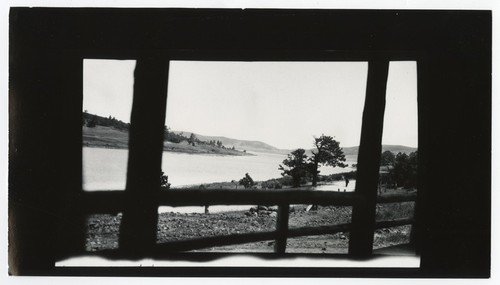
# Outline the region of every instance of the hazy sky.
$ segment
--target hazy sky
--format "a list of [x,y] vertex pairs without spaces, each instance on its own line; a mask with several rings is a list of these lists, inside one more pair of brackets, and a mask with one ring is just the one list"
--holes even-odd
[[[366,92],[367,62],[212,62],[172,61],[170,67],[166,125],[175,130],[242,139],[263,141],[279,148],[312,148],[313,137],[323,134],[333,136],[345,147],[359,145],[363,105]],[[112,116],[129,123],[132,102],[134,61],[98,60],[84,60],[84,110],[104,116]],[[391,62],[389,73],[383,143],[417,146],[416,62]]]

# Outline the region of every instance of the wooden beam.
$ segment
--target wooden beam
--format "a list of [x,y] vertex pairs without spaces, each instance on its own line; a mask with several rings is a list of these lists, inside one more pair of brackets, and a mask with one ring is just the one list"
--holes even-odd
[[[167,191],[162,191],[159,195],[161,205],[181,206],[198,205],[243,205],[262,204],[266,205],[295,204],[313,204],[324,205],[351,206],[359,200],[360,196],[354,193],[343,193],[323,191],[300,190],[296,189],[276,190],[229,190],[231,189],[215,190],[186,189],[174,190],[171,189]],[[193,197],[196,197],[196,201],[193,201]]]
[[361,138],[358,157],[357,180],[355,192],[362,196],[362,202],[353,207],[353,213],[352,217],[353,229],[350,236],[349,249],[349,254],[359,257],[364,257],[372,255],[375,218],[381,149],[385,104],[386,88],[389,62],[385,60],[375,60],[369,62],[368,67],[367,88],[363,116]]
[[[235,189],[211,190],[189,189],[180,189],[163,191],[158,194],[158,206],[193,206],[216,205],[247,205],[262,204],[267,205],[294,204],[310,204],[344,206],[352,206],[361,201],[362,197],[355,193],[301,190],[296,189],[261,191],[263,190],[245,190]],[[126,193],[123,191],[96,191],[82,193],[77,199],[83,211],[88,214],[96,214],[101,213],[116,214],[124,210]],[[406,194],[394,194],[378,196],[377,203],[387,203],[408,202],[415,201],[417,196],[415,192]],[[192,200],[193,196],[198,199]]]
[[[216,205],[254,205],[307,204],[330,205],[341,206],[351,206],[360,200],[360,196],[354,193],[302,190],[295,189],[279,190],[248,190],[234,189],[212,190],[202,190],[197,189],[171,189],[167,191],[161,191],[157,196],[159,206],[193,206]],[[102,213],[117,213],[124,210],[127,193],[124,191],[103,191],[83,192],[78,198],[80,205],[85,212],[89,214]],[[196,200],[192,199],[196,196]]]
[[278,209],[277,222],[277,229],[276,240],[274,249],[276,253],[280,253],[281,254],[285,253],[286,249],[288,232],[289,212],[289,207],[288,203],[283,205],[279,205]]
[[119,247],[137,258],[150,252],[156,244],[156,234],[158,215],[157,211],[158,203],[157,197],[160,187],[161,162],[163,149],[163,130],[165,119],[168,74],[169,64],[168,59],[162,56],[148,55],[139,58],[136,63],[135,72],[134,93],[129,143],[129,152],[127,176],[123,217],[120,229]]
[[62,140],[53,137],[53,143],[58,145],[59,150],[62,154],[59,160],[59,183],[65,187],[58,187],[58,199],[59,212],[57,216],[57,248],[58,258],[66,256],[71,256],[73,252],[85,248],[85,236],[81,234],[86,231],[86,217],[82,211],[80,211],[78,198],[82,191],[82,130],[83,80],[84,80],[83,67],[84,60],[81,55],[73,51],[66,51],[61,57],[59,76],[61,87],[61,95],[59,101],[62,107],[59,115],[62,119],[58,121],[60,130],[64,130],[64,135]]

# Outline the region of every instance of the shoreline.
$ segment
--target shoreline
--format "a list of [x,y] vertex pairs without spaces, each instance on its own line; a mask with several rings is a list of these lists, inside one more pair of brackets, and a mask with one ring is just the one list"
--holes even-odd
[[[163,152],[177,153],[181,154],[196,155],[220,156],[255,156],[256,154],[248,152],[244,153],[245,152],[237,153],[229,153],[201,152],[191,151],[177,150],[169,149],[164,147]],[[110,144],[102,145],[90,144],[87,142],[82,142],[82,147],[92,148],[109,149],[113,149],[128,150],[128,146],[124,147],[116,145],[108,145]]]

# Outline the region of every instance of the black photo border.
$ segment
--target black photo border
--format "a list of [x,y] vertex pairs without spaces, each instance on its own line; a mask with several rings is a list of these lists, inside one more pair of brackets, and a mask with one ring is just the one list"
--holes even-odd
[[[491,98],[492,21],[491,11],[450,10],[338,10],[238,9],[212,9],[20,8],[10,9],[9,47],[9,264],[12,274],[27,275],[139,276],[352,277],[467,277],[486,278],[490,276],[491,226]],[[61,248],[70,247],[56,234],[65,228],[65,217],[59,216],[69,202],[68,189],[81,188],[81,131],[81,100],[79,96],[82,58],[107,58],[126,59],[166,53],[175,57],[205,60],[241,57],[241,60],[273,60],[322,59],[321,55],[333,53],[348,61],[352,54],[365,55],[368,59],[389,58],[399,60],[409,57],[417,59],[419,88],[419,153],[425,162],[418,171],[425,182],[419,200],[419,225],[421,266],[417,269],[379,268],[222,268],[195,267],[189,268],[55,268],[55,261],[61,258]]]

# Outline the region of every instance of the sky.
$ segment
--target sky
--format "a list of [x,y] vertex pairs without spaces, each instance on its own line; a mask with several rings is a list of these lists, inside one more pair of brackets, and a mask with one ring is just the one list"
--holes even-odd
[[[324,134],[334,137],[344,147],[359,145],[364,98],[366,93],[367,62],[223,62],[171,61],[167,102],[166,124],[173,130],[198,133],[203,135],[222,136],[240,139],[261,141],[282,149],[311,148],[314,138]],[[112,116],[129,123],[132,103],[134,60],[84,60],[84,95],[83,110],[104,116]],[[384,128],[383,144],[396,144],[417,147],[417,93],[416,62],[391,62],[387,87],[387,98]]]

